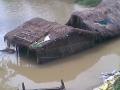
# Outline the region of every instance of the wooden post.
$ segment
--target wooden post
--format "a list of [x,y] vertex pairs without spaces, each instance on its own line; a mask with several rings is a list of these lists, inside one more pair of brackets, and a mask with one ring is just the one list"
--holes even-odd
[[65,90],[65,85],[63,80],[61,80],[61,89],[64,90]]
[[39,58],[37,53],[37,64],[39,64]]
[[16,44],[16,54],[17,64],[19,64],[19,48]]
[[25,90],[25,86],[23,82],[22,85],[22,90]]
[[10,43],[11,42],[7,41],[7,47],[10,48]]
[[27,56],[29,56],[29,49],[27,47]]

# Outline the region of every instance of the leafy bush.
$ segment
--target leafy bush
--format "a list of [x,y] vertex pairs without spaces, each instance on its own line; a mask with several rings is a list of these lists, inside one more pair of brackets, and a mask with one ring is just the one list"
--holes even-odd
[[102,1],[100,0],[76,0],[75,2],[80,4],[83,5],[89,6],[93,7],[97,5]]

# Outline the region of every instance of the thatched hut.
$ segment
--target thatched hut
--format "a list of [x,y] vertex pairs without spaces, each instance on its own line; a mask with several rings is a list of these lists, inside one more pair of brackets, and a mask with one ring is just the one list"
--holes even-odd
[[66,56],[76,53],[83,50],[91,47],[103,41],[116,37],[120,35],[120,4],[119,0],[103,0],[100,5],[98,5],[95,9],[91,10],[84,11],[80,12],[76,12],[72,14],[71,18],[69,20],[66,24],[67,25],[61,25],[55,22],[50,22],[40,18],[35,18],[26,22],[22,25],[18,27],[14,30],[10,32],[8,32],[5,36],[5,40],[7,40],[9,47],[11,43],[12,44],[18,47],[26,47],[27,49],[35,52],[37,57],[37,61],[43,62],[47,60],[60,58]]
[[74,12],[69,20],[66,24],[66,25],[71,26],[75,28],[83,29],[87,31],[93,31],[98,33],[100,34],[98,34],[100,38],[96,41],[99,42],[101,42],[105,40],[112,39],[110,38],[116,37],[120,35],[120,22],[119,24],[120,20],[120,1],[118,0],[102,0],[102,1],[96,8],[92,10],[88,10],[79,12]]
[[7,33],[4,38],[6,39],[8,43],[8,47],[11,43],[12,44],[18,47],[25,47],[35,52],[37,56],[37,61],[39,62],[43,62],[47,60],[59,58],[73,54],[90,47],[94,45],[96,40],[97,40],[97,33],[92,31],[88,31],[81,29],[74,28],[70,26],[62,25],[59,24],[55,22],[50,22],[40,18],[35,18],[26,22],[22,25],[18,27],[14,30],[10,32]]

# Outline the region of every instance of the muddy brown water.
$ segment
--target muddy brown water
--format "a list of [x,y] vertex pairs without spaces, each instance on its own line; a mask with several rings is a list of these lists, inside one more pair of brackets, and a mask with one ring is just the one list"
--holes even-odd
[[[116,69],[120,69],[120,39],[119,38],[112,40],[98,46],[85,51],[78,54],[74,55],[48,63],[48,64],[41,65],[37,65],[35,59],[28,58],[24,57],[19,57],[18,61],[16,58],[16,54],[14,54],[8,55],[10,54],[0,52],[0,88],[3,90],[13,90],[13,87],[19,87],[22,82],[25,82],[25,85],[30,88],[45,87],[57,85],[59,85],[55,83],[61,79],[62,79],[66,82],[66,86],[70,89],[67,90],[81,90],[93,90],[91,89],[97,86],[101,83],[100,74],[102,72],[106,72],[106,71],[110,72]],[[8,32],[20,25],[25,21],[26,21],[34,17],[38,17],[46,19],[50,21],[57,21],[58,23],[65,24],[69,18],[72,12],[77,10],[81,10],[88,9],[74,4],[72,0],[0,0],[0,49],[2,49],[6,46],[3,39],[3,36]]]

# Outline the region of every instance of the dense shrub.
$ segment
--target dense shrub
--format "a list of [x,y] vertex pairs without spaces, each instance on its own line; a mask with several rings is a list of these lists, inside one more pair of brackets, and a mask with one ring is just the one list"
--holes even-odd
[[93,7],[97,5],[102,1],[100,0],[76,0],[75,2],[79,4],[89,6]]

